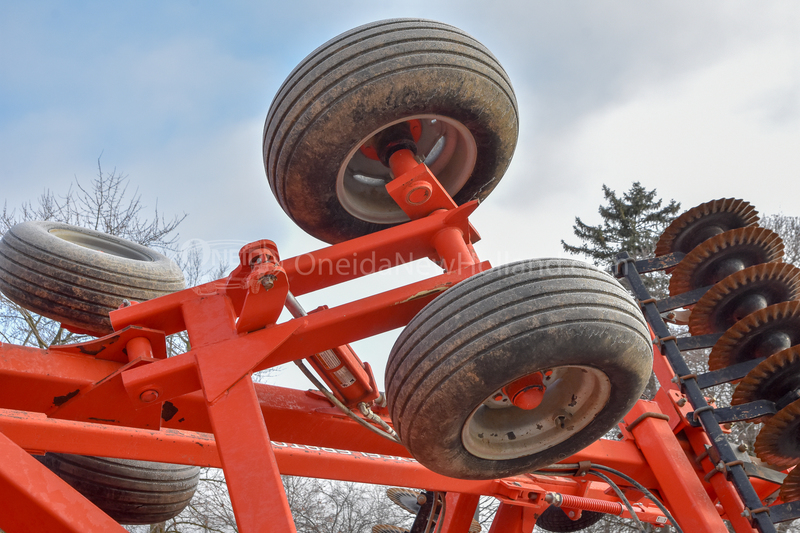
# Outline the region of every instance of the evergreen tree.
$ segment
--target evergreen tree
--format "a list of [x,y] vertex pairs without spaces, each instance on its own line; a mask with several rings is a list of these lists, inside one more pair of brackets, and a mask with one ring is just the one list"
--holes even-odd
[[680,204],[673,200],[663,207],[661,198],[656,198],[656,189],[648,191],[638,182],[634,182],[630,189],[620,197],[606,185],[602,187],[607,205],[601,205],[598,211],[604,221],[598,226],[589,226],[577,216],[573,228],[575,235],[584,243],[578,246],[573,246],[561,241],[565,251],[573,254],[591,257],[596,266],[608,266],[612,264],[617,253],[625,251],[637,259],[651,255],[656,243],[662,232],[675,217],[680,209]]

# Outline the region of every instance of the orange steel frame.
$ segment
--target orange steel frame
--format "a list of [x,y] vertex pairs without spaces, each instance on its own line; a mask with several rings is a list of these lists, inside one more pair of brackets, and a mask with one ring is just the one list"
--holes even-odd
[[[47,451],[223,467],[240,532],[296,532],[279,475],[284,474],[420,488],[447,493],[442,533],[466,533],[481,494],[496,497],[501,503],[490,533],[530,532],[550,493],[563,495],[563,507],[576,518],[583,509],[630,516],[607,484],[587,476],[525,475],[499,480],[469,481],[443,477],[416,463],[405,448],[360,427],[319,394],[254,383],[251,373],[299,359],[308,359],[343,402],[350,406],[379,397],[372,371],[348,348],[348,343],[406,325],[428,302],[452,285],[491,266],[477,258],[472,245],[479,237],[468,221],[478,202],[457,206],[426,167],[403,150],[391,156],[396,179],[386,187],[412,220],[405,224],[280,262],[274,243],[260,240],[241,249],[239,266],[226,278],[111,312],[114,334],[81,344],[38,349],[0,343],[0,528],[8,532],[53,532],[124,531],[117,524],[31,456]],[[563,462],[606,465],[631,476],[662,498],[685,532],[726,532],[722,519],[729,520],[738,532],[755,531],[742,513],[745,507],[724,475],[706,476],[715,469],[708,459],[697,461],[709,439],[703,431],[688,425],[678,386],[671,383],[673,372],[656,347],[655,368],[663,387],[654,402],[640,401],[620,425],[622,440],[600,440]],[[278,322],[290,290],[297,296],[424,257],[441,264],[444,274],[332,308],[318,308],[299,318]],[[617,477],[641,520],[661,526],[667,522],[662,512],[625,481]],[[167,359],[165,336],[187,330],[192,350]],[[327,367],[316,354],[333,349],[340,364]],[[779,487],[762,481],[756,488],[765,497]],[[386,409],[372,408],[390,424]],[[349,375],[349,386],[341,387],[341,375]]]

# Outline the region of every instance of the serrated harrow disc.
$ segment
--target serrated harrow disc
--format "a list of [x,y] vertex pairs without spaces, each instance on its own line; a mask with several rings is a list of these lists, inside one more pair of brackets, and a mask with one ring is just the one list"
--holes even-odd
[[739,199],[728,198],[708,201],[685,212],[674,220],[663,232],[656,245],[655,256],[661,256],[676,252],[688,253],[698,245],[709,238],[733,229],[757,225],[759,218],[757,212],[751,204]]
[[778,352],[770,356],[753,369],[738,383],[731,399],[731,405],[739,405],[762,399],[775,402],[791,391],[800,388],[800,344]]
[[421,506],[418,501],[418,499],[421,493],[410,489],[392,487],[392,488],[387,489],[387,495],[390,500],[397,505],[412,514],[417,514],[419,511]]
[[768,356],[800,343],[800,301],[794,300],[773,305],[755,312],[734,324],[715,344],[709,356],[709,369],[713,371],[746,361]]
[[689,321],[689,330],[692,335],[700,335],[724,332],[741,319],[753,312],[771,305],[800,298],[800,269],[790,264],[773,262],[753,266],[732,274],[713,286],[693,307]]
[[754,449],[757,456],[762,460],[772,465],[782,468],[786,468],[800,463],[800,399],[785,407],[765,422],[756,439]]
[[696,289],[715,284],[731,274],[757,264],[782,261],[784,245],[778,234],[765,228],[751,226],[728,231],[706,240],[691,251],[673,270],[669,286],[670,295],[675,296]]
[[795,467],[786,477],[781,487],[779,495],[781,500],[785,503],[787,503],[800,500],[800,468]]

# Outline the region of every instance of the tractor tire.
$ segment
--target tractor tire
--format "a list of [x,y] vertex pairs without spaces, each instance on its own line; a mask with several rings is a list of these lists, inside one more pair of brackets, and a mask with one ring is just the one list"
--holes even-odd
[[393,178],[388,168],[358,150],[372,136],[392,125],[419,118],[422,132],[417,144],[419,154],[459,205],[472,200],[482,200],[494,189],[510,163],[518,136],[518,109],[511,82],[496,58],[480,43],[456,27],[421,19],[392,19],[364,25],[333,38],[306,57],[287,78],[273,100],[265,122],[263,138],[263,157],[269,184],[282,209],[307,233],[329,243],[341,242],[407,221],[407,217],[385,190],[385,184]]
[[[400,439],[419,462],[438,474],[464,479],[495,479],[523,473],[563,460],[603,436],[635,405],[647,382],[652,369],[652,346],[648,329],[637,305],[616,280],[588,264],[564,259],[522,261],[484,271],[448,289],[415,316],[396,341],[389,358],[385,378],[390,415]],[[538,373],[545,388],[540,404],[526,409],[513,404],[505,387]]]
[[600,521],[603,517],[603,513],[587,511],[583,511],[579,519],[573,520],[559,507],[550,506],[542,513],[536,521],[536,526],[541,529],[548,531],[561,533],[566,532],[574,532],[583,530]]
[[183,274],[175,262],[163,255],[138,244],[93,230],[56,222],[28,221],[16,225],[7,231],[0,242],[0,289],[8,298],[26,309],[61,322],[79,332],[101,336],[113,332],[108,313],[118,308],[124,300],[143,301],[184,289],[185,284]]
[[46,466],[111,517],[124,525],[152,524],[175,518],[190,501],[197,487],[199,479],[199,467],[130,460],[105,458],[53,453],[47,453],[42,460]]

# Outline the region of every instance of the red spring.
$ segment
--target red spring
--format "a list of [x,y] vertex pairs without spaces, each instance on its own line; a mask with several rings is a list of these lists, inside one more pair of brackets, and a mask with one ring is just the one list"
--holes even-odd
[[565,508],[579,509],[583,511],[590,511],[621,516],[625,508],[621,502],[611,502],[576,496],[564,494],[553,494],[554,505]]

